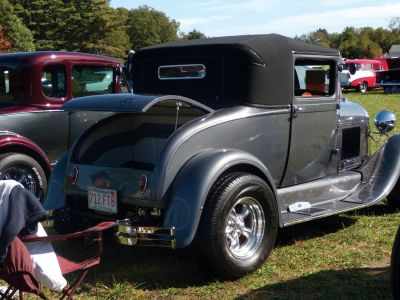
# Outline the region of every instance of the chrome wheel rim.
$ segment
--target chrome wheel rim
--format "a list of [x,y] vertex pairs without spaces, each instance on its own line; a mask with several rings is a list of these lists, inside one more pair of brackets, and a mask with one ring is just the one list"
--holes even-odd
[[27,189],[32,192],[35,196],[40,197],[41,195],[41,191],[38,185],[37,181],[36,176],[33,172],[26,168],[20,167],[11,167],[4,172],[1,177],[1,180],[6,180],[11,179],[16,181],[20,183]]
[[251,197],[244,197],[235,202],[227,218],[226,222],[225,231],[226,245],[229,252],[232,256],[238,259],[245,259],[253,256],[260,246],[264,235],[265,225],[265,219],[262,207],[257,200]]
[[367,87],[365,83],[363,81],[361,84],[360,82],[359,88],[361,93],[365,93],[367,89]]

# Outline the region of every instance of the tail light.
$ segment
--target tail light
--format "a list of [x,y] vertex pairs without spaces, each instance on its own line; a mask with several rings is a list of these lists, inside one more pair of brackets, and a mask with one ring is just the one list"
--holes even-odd
[[73,167],[71,171],[70,170],[70,175],[71,183],[74,184],[76,183],[79,175],[79,171],[77,167]]
[[147,176],[143,174],[140,176],[139,189],[142,194],[146,191],[147,187]]

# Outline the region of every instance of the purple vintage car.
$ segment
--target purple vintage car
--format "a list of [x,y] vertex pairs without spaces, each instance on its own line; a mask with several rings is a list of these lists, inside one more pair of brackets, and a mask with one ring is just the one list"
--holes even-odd
[[[61,111],[60,107],[72,98],[80,96],[113,93],[128,92],[129,88],[124,83],[120,70],[122,63],[119,59],[103,56],[88,54],[49,51],[42,52],[17,53],[0,55],[0,179],[14,179],[20,182],[35,194],[38,198],[42,199],[47,188],[47,179],[51,171],[51,167],[57,160],[61,153],[66,150],[68,142],[91,124],[97,118],[92,116],[72,114],[68,112]],[[77,125],[73,129],[70,125],[70,119],[78,119]]]

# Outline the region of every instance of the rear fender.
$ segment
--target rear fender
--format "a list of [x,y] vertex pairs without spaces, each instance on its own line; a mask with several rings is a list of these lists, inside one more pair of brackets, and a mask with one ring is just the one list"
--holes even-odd
[[48,158],[44,152],[36,143],[31,140],[27,138],[11,132],[0,132],[0,152],[3,153],[17,152],[26,154],[30,156],[36,160],[40,163],[47,174],[50,174],[51,168]]
[[202,212],[203,206],[206,200],[211,187],[220,176],[231,169],[237,170],[236,166],[247,166],[258,170],[258,173],[262,173],[265,181],[269,184],[276,197],[276,188],[274,182],[270,173],[262,162],[254,156],[246,152],[228,149],[213,149],[204,151],[195,156],[185,164],[178,174],[168,194],[168,201],[166,213],[163,226],[167,228],[175,227],[176,233],[176,247],[184,247],[190,244],[195,236]]

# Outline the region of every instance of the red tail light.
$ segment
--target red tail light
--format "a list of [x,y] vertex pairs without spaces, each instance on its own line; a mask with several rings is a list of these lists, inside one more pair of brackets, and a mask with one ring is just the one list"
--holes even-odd
[[78,178],[79,172],[78,168],[77,167],[73,167],[71,171],[70,172],[71,183],[74,184],[75,184]]
[[147,187],[147,176],[143,174],[143,175],[140,176],[139,189],[142,194],[146,191]]

